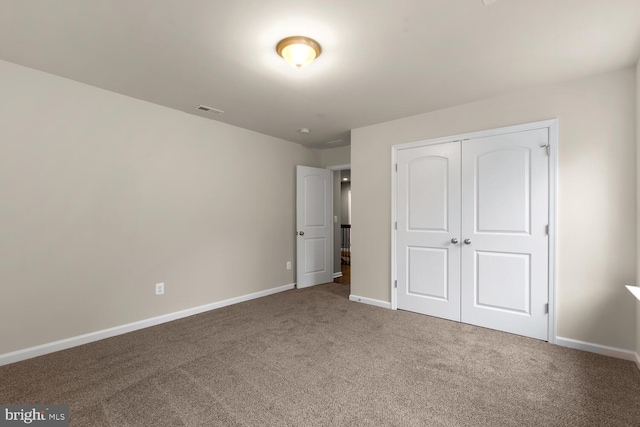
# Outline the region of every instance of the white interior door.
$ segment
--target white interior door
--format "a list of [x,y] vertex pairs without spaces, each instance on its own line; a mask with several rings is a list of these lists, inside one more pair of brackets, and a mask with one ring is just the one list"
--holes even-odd
[[460,244],[457,240],[460,236],[460,141],[445,143],[398,151],[397,192],[397,304],[398,308],[453,320],[460,321]]
[[548,244],[547,227],[549,223],[548,186],[548,158],[545,146],[549,143],[548,128],[466,140],[462,148],[462,273],[462,297],[461,318],[463,322],[544,340],[548,340]]
[[332,237],[333,233],[332,214],[333,209],[332,204],[332,174],[330,170],[297,165],[297,213],[296,217],[297,227],[297,260],[296,264],[297,280],[297,287],[301,288],[333,281]]

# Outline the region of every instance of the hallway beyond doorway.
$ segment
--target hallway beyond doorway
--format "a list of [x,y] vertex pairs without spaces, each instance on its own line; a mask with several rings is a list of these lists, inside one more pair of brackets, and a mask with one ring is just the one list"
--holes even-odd
[[341,270],[342,276],[334,279],[334,282],[337,283],[348,285],[350,285],[350,265],[348,264],[342,264],[341,266]]

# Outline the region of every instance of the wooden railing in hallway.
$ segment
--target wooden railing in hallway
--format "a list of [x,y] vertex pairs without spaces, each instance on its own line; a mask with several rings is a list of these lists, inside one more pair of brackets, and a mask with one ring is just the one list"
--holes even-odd
[[341,224],[341,263],[343,264],[350,265],[351,251],[351,243],[350,239],[351,229],[351,225],[347,224]]

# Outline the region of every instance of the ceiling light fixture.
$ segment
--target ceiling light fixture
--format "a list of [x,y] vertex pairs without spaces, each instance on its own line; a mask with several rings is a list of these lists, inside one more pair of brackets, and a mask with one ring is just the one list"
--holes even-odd
[[288,63],[294,67],[299,69],[309,64],[322,53],[321,45],[316,41],[310,38],[302,36],[292,36],[279,41],[276,47],[277,53]]

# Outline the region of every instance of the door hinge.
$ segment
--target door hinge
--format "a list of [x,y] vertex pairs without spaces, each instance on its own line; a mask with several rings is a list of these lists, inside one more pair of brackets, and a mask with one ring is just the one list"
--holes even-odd
[[548,314],[549,312],[549,305],[547,302],[545,305],[545,314]]
[[550,145],[548,144],[544,145],[542,145],[539,147],[544,148],[546,149],[546,153],[548,157],[550,154]]
[[394,225],[396,231],[398,229],[397,224],[397,220]]
[[395,280],[394,284],[394,288],[398,289],[397,288],[397,280]]
[[395,166],[395,170],[397,173],[398,169],[398,165],[396,162]]
[[549,225],[546,225],[545,230],[546,235],[549,235]]

